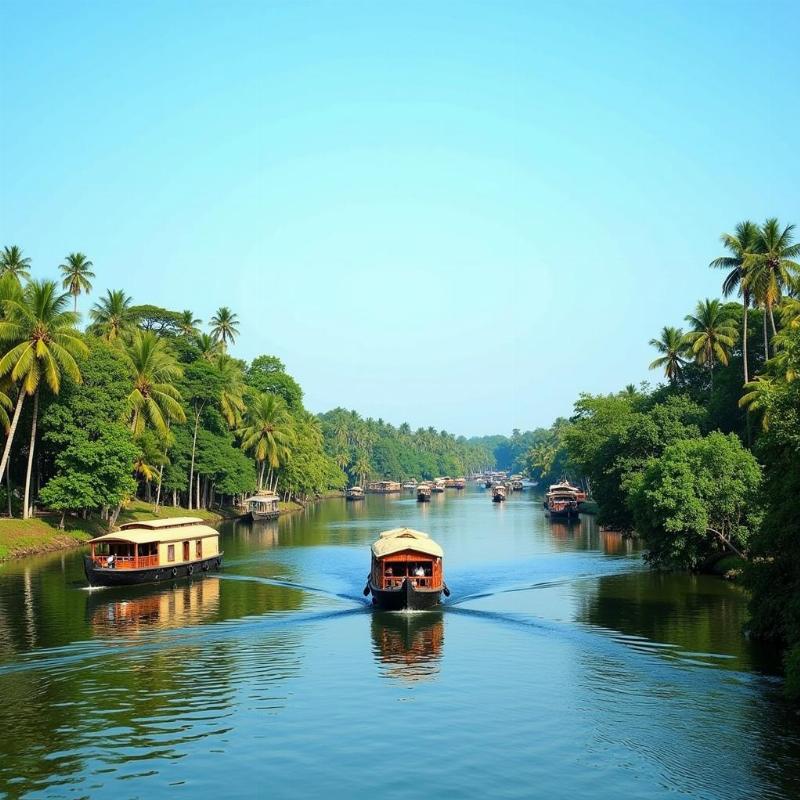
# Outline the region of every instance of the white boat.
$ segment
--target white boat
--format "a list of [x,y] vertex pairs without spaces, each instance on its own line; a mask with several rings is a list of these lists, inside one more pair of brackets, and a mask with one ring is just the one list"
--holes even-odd
[[269,493],[258,493],[244,500],[247,509],[254,521],[274,519],[278,517],[280,512],[279,507],[279,496]]

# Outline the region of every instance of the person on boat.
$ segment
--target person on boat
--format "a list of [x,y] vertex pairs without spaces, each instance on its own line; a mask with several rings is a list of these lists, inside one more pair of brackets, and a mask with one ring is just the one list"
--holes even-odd
[[108,556],[106,563],[107,568],[114,568],[115,556],[113,553]]
[[425,571],[422,565],[418,565],[414,571],[414,575],[417,577],[424,577],[425,575]]

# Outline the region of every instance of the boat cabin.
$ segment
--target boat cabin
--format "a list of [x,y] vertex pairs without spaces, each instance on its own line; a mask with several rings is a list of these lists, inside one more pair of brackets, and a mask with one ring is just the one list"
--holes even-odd
[[219,555],[219,535],[217,531],[202,523],[202,519],[187,517],[133,522],[122,525],[120,531],[103,535],[90,540],[90,559],[95,567],[120,570],[134,570],[170,567],[214,558]]
[[367,486],[368,492],[373,493],[381,493],[381,494],[402,492],[402,486],[398,481],[382,480],[370,482]]
[[254,520],[259,519],[272,519],[278,517],[280,512],[279,505],[279,496],[269,493],[259,493],[248,498],[244,501],[246,508]]
[[406,528],[400,528],[381,533],[379,538],[372,546],[372,560],[370,578],[370,584],[378,590],[388,590],[400,588],[407,579],[413,588],[440,590],[443,584],[442,548],[425,533]]

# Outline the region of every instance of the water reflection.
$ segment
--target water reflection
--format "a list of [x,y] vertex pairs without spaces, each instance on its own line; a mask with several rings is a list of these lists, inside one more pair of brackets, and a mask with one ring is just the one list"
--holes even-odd
[[87,602],[87,611],[92,629],[96,634],[130,634],[139,632],[142,628],[172,628],[208,622],[218,617],[220,601],[220,579],[216,576],[208,576],[200,580],[187,581],[159,589],[151,587],[132,587],[123,594],[116,592],[109,599],[109,593],[91,592]]
[[382,668],[382,673],[387,677],[408,681],[430,680],[438,673],[444,638],[444,616],[442,610],[413,613],[399,613],[377,612],[372,613],[371,628],[374,656]]

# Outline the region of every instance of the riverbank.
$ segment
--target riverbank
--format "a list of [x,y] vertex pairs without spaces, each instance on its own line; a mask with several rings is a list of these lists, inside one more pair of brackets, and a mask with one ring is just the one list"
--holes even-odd
[[[82,545],[90,539],[107,531],[107,523],[95,516],[84,519],[77,517],[66,517],[64,529],[59,528],[60,514],[43,514],[27,520],[12,518],[0,518],[0,562],[11,559],[57,551]],[[183,507],[161,506],[157,514],[153,512],[152,504],[137,500],[119,513],[118,524],[142,520],[171,518],[187,516],[197,517],[212,525],[241,516],[241,512],[233,508],[224,508],[215,510],[197,509],[190,510]],[[279,501],[280,516],[301,511],[307,506],[294,501]],[[340,492],[323,495],[312,502],[341,496]]]

